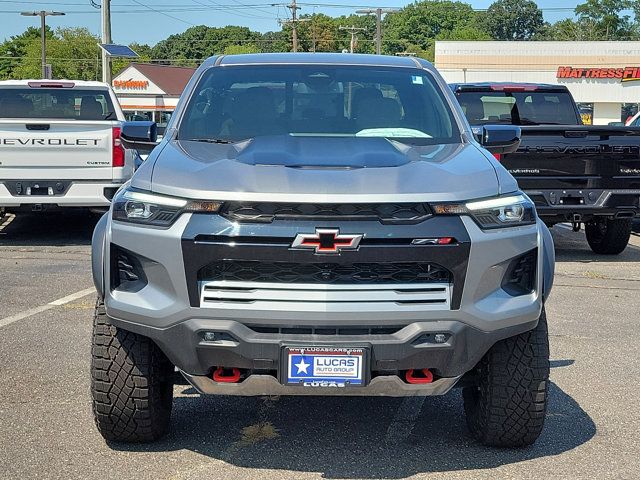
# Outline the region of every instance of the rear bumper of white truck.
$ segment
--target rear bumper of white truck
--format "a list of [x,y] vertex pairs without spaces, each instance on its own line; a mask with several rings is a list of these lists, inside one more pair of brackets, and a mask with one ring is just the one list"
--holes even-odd
[[108,207],[114,194],[123,184],[119,183],[100,181],[75,181],[65,182],[64,189],[60,192],[55,182],[42,181],[22,182],[17,186],[15,181],[0,181],[0,207],[11,209],[34,205],[66,207]]

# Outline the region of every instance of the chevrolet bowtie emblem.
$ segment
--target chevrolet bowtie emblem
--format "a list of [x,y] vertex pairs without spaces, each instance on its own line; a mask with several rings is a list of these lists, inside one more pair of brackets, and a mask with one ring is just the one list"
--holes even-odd
[[357,249],[363,237],[363,234],[340,234],[339,229],[320,228],[316,228],[315,234],[297,234],[291,246],[294,249],[314,249],[314,254],[336,254],[343,250],[353,250]]

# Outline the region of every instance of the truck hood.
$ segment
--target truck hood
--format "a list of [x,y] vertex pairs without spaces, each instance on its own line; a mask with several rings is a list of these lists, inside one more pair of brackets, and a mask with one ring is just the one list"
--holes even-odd
[[496,195],[500,192],[497,174],[493,164],[477,146],[472,144],[449,144],[422,146],[413,146],[383,138],[323,137],[277,136],[273,137],[261,137],[235,144],[217,144],[189,141],[168,141],[156,157],[154,167],[142,169],[151,174],[151,178],[143,179],[145,175],[135,176],[132,185],[141,188],[149,187],[153,192],[189,198],[220,200],[349,202],[451,201],[471,199]]

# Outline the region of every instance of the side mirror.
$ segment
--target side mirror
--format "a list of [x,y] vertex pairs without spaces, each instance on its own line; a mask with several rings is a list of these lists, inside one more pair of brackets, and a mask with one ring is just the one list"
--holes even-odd
[[511,125],[485,125],[482,128],[480,140],[481,145],[492,153],[497,154],[513,153],[518,149],[521,138],[521,131],[520,127]]
[[128,149],[133,149],[143,153],[150,153],[157,144],[157,127],[155,122],[147,121],[132,121],[123,123],[120,136],[122,145]]

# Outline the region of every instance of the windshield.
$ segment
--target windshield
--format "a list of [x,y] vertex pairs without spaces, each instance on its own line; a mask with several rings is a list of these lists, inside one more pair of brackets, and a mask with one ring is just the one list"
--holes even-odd
[[463,92],[456,93],[459,102],[468,120],[471,125],[498,124],[526,125],[547,124],[574,125],[578,124],[578,119],[571,96],[566,92],[520,92],[502,91],[480,92]]
[[116,120],[115,112],[110,98],[107,92],[103,90],[54,88],[1,88],[0,93],[0,118],[26,118],[76,120]]
[[434,79],[429,73],[419,69],[315,65],[289,66],[260,66],[214,67],[205,72],[192,97],[181,120],[178,138],[182,140],[201,140],[234,141],[269,135],[370,137],[388,137],[430,144],[460,142],[460,135],[451,111]]

